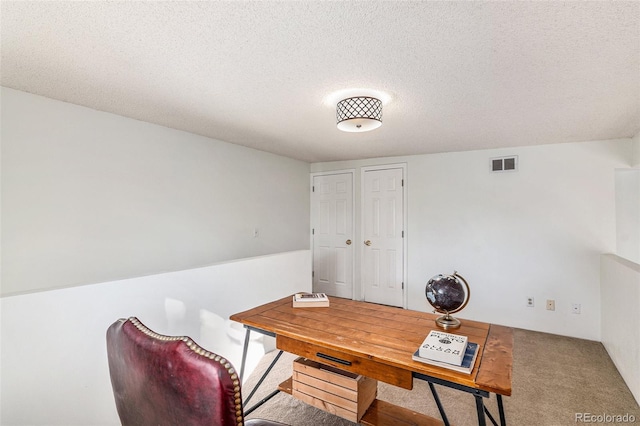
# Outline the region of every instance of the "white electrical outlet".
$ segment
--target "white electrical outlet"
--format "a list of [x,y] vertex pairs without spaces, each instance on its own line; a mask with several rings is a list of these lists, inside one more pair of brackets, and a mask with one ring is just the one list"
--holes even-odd
[[548,299],[546,302],[546,309],[551,311],[555,311],[555,300]]
[[526,306],[529,307],[534,307],[534,297],[528,296],[527,299]]
[[580,314],[581,312],[581,304],[577,303],[573,303],[575,304],[572,304],[572,313],[575,314]]

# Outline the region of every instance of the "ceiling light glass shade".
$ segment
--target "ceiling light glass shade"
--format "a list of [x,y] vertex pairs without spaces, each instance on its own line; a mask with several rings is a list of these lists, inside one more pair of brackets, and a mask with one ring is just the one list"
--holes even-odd
[[363,132],[376,129],[382,125],[382,104],[381,100],[371,97],[351,97],[338,102],[336,114],[338,129],[347,132]]

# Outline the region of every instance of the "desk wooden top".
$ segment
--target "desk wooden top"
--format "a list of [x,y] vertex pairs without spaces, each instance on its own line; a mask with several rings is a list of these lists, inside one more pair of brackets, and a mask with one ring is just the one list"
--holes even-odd
[[292,308],[292,296],[288,297],[230,316],[231,320],[275,334],[277,339],[298,341],[357,357],[388,367],[425,375],[477,389],[507,396],[511,395],[512,354],[513,340],[512,328],[463,319],[461,327],[450,332],[466,336],[481,348],[472,374],[465,374],[411,360],[412,356],[431,330],[438,329],[434,321],[437,315],[387,306],[334,297],[330,297],[330,308]]

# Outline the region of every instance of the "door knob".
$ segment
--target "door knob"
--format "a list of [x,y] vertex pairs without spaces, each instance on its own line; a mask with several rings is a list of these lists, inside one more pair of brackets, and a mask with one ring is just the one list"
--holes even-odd
[[351,245],[352,244],[352,240],[348,239],[347,238],[346,243],[347,245]]
[[366,240],[365,242],[364,240],[364,244],[368,246],[371,246],[371,242],[370,240]]

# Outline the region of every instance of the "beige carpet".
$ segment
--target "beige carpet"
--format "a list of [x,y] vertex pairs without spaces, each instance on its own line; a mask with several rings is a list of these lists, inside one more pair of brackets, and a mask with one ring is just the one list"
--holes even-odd
[[[640,424],[640,408],[609,357],[601,343],[597,342],[518,329],[514,329],[513,396],[503,398],[507,423],[511,426],[549,426],[576,425],[576,413],[589,413],[593,415],[630,415],[635,417],[635,424]],[[350,422],[300,402],[288,394],[280,393],[248,416],[280,421],[293,426],[342,425],[354,425]],[[420,380],[414,380],[414,390],[408,391],[378,382],[378,399],[388,401],[434,417],[440,418],[427,384]],[[477,425],[477,418],[474,397],[468,394],[435,385],[452,425]],[[294,356],[285,352],[249,404],[253,404],[291,375],[291,366]],[[244,397],[248,396],[249,392],[275,355],[276,351],[266,354],[243,388]],[[497,418],[497,407],[495,395],[484,403]],[[610,422],[593,424],[630,424]]]

